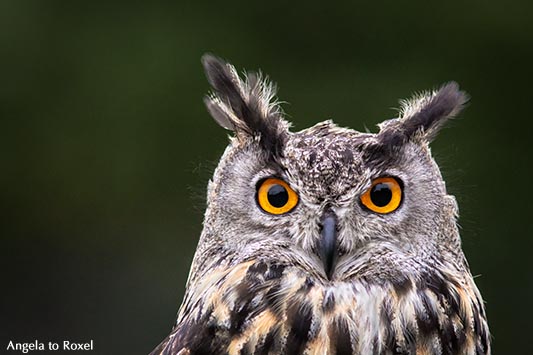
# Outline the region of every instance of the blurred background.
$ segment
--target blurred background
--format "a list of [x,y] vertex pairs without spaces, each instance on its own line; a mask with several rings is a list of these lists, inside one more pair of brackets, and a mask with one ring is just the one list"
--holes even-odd
[[209,89],[200,65],[200,56],[208,51],[230,60],[238,68],[261,69],[279,84],[279,96],[296,130],[332,117],[339,125],[375,131],[376,123],[395,116],[398,99],[454,79],[473,97],[466,111],[443,131],[432,147],[451,192],[459,199],[464,249],[486,302],[496,354],[517,354],[531,348],[533,281],[532,250],[531,135],[531,82],[533,78],[533,5],[514,2],[474,1],[349,2],[324,5],[283,1],[263,2],[237,1],[218,3],[89,1],[85,2],[4,0],[0,1],[0,203],[1,259],[0,349],[6,349],[8,341],[94,341],[96,354],[146,354],[166,336],[173,324],[201,227],[206,184],[227,142],[227,132],[217,126],[204,109],[202,97]]

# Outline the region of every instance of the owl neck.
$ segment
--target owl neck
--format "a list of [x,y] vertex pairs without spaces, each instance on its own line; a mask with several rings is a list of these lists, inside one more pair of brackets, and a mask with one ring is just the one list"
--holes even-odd
[[[371,283],[364,279],[325,283],[318,282],[294,267],[261,262],[247,261],[232,267],[222,266],[200,279],[186,296],[178,318],[178,326],[197,327],[199,332],[211,331],[211,351],[238,353],[244,349],[253,353],[260,350],[272,351],[276,353],[296,353],[323,354],[332,352],[354,354],[419,353],[423,354],[488,353],[488,330],[483,305],[476,287],[471,278],[465,280],[440,272],[429,272],[416,278],[406,277],[381,283]],[[187,344],[189,348],[207,344],[195,344],[195,339],[185,337],[179,340]]]

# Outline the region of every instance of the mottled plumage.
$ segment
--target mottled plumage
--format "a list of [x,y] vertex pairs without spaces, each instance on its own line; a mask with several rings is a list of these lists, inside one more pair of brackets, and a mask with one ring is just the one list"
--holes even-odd
[[[490,354],[489,333],[482,299],[474,282],[463,253],[456,221],[458,210],[454,197],[448,194],[437,165],[431,156],[428,145],[445,122],[459,113],[467,99],[454,82],[405,102],[399,118],[382,122],[378,134],[364,133],[338,127],[330,120],[293,134],[274,98],[274,88],[257,74],[248,74],[246,80],[240,79],[233,67],[212,56],[205,56],[203,62],[214,93],[206,98],[208,110],[218,123],[235,133],[209,184],[204,227],[190,273],[185,295],[173,331],[151,354]],[[269,214],[258,202],[259,187],[268,177],[284,181],[298,196],[297,204],[288,213]],[[390,213],[376,213],[363,204],[362,196],[380,177],[393,177],[401,191],[401,204]]]

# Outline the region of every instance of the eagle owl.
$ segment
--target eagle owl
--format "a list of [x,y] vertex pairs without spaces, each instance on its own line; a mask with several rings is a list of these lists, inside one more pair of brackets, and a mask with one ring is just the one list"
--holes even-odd
[[173,331],[151,354],[490,354],[489,332],[483,302],[463,254],[457,223],[458,210],[455,198],[448,194],[438,167],[430,153],[429,145],[445,122],[459,113],[467,100],[467,95],[453,82],[404,102],[398,118],[382,121],[378,133],[364,133],[336,126],[332,121],[325,121],[298,132],[292,132],[275,98],[275,87],[257,72],[240,77],[233,66],[211,55],[205,55],[202,62],[213,92],[204,99],[208,110],[219,125],[234,132],[209,185],[204,226],[192,265],[183,301]]

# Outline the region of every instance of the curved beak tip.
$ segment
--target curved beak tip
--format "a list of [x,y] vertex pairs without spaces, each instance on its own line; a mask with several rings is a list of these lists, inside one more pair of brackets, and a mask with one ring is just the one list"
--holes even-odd
[[330,281],[334,271],[338,252],[337,249],[337,219],[334,213],[325,213],[322,219],[321,224],[320,238],[318,245],[319,256],[323,263],[325,272]]

